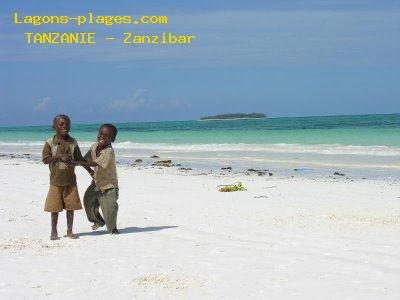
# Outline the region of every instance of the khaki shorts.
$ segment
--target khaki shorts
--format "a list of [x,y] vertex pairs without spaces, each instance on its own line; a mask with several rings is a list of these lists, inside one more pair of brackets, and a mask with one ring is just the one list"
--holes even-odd
[[50,185],[45,204],[44,211],[49,212],[61,212],[63,209],[68,210],[78,210],[82,209],[82,207],[77,187],[76,185],[64,186],[58,186]]

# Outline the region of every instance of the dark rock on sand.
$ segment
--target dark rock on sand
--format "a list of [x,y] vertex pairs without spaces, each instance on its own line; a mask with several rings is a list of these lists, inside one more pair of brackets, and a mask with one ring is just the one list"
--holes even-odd
[[192,170],[192,168],[188,168],[182,167],[177,170],[182,171],[188,171]]
[[149,158],[157,159],[160,157],[156,155],[154,155]]
[[153,163],[152,162],[152,166],[170,167],[172,166],[172,161],[170,160],[160,160],[162,161],[157,161]]
[[137,159],[131,164],[130,165],[131,167],[135,167],[140,165],[143,161],[142,159]]
[[269,176],[273,176],[271,174],[273,173],[268,173],[268,170],[265,169],[263,170],[254,169],[250,168],[251,169],[247,169],[246,174],[250,175],[250,173],[254,173],[258,175],[259,176],[263,176],[267,174],[267,173],[271,175]]
[[344,173],[334,172],[333,176],[334,175],[341,176],[345,176],[345,174]]
[[227,167],[222,167],[221,170],[231,171],[232,169],[233,168],[229,166]]

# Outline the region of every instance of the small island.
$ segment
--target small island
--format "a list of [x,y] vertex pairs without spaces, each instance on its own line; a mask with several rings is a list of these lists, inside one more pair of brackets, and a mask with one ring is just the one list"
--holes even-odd
[[245,114],[247,113],[228,113],[230,114],[225,114],[210,116],[201,117],[200,120],[204,121],[207,120],[228,120],[247,119],[262,119],[267,117],[265,114],[261,113],[251,113]]

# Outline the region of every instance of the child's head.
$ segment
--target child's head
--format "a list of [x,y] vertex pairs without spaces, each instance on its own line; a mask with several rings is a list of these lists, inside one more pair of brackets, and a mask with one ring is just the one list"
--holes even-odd
[[70,127],[70,123],[71,125],[70,119],[68,116],[61,114],[56,116],[55,116],[53,120],[53,128],[59,136],[65,136],[69,133]]
[[97,138],[100,145],[104,147],[110,145],[113,141],[114,143],[117,133],[117,129],[114,125],[106,123],[108,124],[106,124],[101,125],[101,126],[98,133],[98,137]]

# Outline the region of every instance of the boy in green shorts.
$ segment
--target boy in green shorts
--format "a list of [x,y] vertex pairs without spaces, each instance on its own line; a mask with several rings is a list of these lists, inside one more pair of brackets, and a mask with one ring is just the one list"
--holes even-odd
[[[97,143],[93,144],[85,156],[86,167],[94,167],[93,181],[85,193],[84,198],[84,205],[88,220],[93,223],[92,229],[94,230],[105,225],[109,233],[114,234],[119,234],[116,224],[117,220],[118,206],[117,200],[119,195],[118,182],[116,167],[115,155],[111,143],[114,142],[117,134],[117,128],[111,124],[104,124],[100,127],[97,139]],[[101,208],[103,216],[99,213],[99,207]]]
[[[47,196],[44,210],[51,213],[51,234],[50,239],[55,240],[59,239],[57,231],[58,215],[64,209],[66,210],[67,224],[67,237],[75,239],[79,237],[72,232],[74,214],[74,210],[78,210],[82,209],[80,198],[78,192],[74,167],[77,161],[84,161],[79,147],[76,141],[68,134],[70,129],[70,118],[65,115],[57,115],[53,120],[53,128],[57,134],[47,140],[42,151],[42,162],[49,165],[50,173],[50,187]],[[90,168],[85,167],[89,173],[93,172]]]

